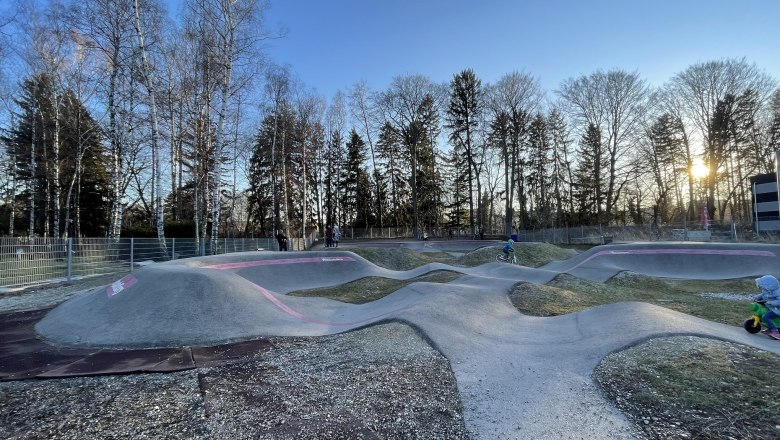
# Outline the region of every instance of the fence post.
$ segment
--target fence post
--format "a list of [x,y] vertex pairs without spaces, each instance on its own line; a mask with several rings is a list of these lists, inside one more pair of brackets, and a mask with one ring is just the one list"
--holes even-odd
[[176,259],[175,246],[175,238],[176,237],[172,238],[172,248],[171,259],[174,260]]
[[132,272],[134,267],[134,261],[133,263],[134,253],[134,237],[130,237],[130,272]]
[[67,282],[71,281],[72,277],[72,238],[67,238],[66,241],[67,263]]

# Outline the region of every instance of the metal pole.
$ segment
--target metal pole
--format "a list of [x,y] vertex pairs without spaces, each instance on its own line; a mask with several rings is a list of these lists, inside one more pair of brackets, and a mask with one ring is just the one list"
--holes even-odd
[[[756,184],[754,180],[752,187],[753,199],[753,213],[755,220],[755,230],[757,235],[761,233],[759,228],[760,226],[758,216],[757,198],[756,191]],[[780,200],[780,197],[777,199]]]
[[[780,149],[775,151],[776,171],[775,169],[776,177],[776,190],[778,195],[777,204],[778,209],[780,210]],[[780,220],[780,214],[777,219]]]
[[132,272],[134,267],[134,261],[133,263],[134,253],[134,237],[130,237],[130,272]]
[[175,238],[172,238],[172,255],[171,259],[174,260],[176,259],[175,242]]
[[67,237],[66,241],[67,259],[67,281],[71,281],[72,277],[72,239]]
[[[776,163],[776,188],[778,195],[778,206],[780,209],[780,149],[777,149],[775,155],[777,156],[775,157]],[[780,216],[777,218],[780,219]]]

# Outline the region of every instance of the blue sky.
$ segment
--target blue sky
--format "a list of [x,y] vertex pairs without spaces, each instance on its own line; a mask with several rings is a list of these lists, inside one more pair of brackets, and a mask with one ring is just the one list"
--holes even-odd
[[511,0],[393,0],[275,0],[267,16],[268,25],[285,25],[290,31],[286,38],[269,42],[268,52],[276,63],[289,65],[305,84],[327,97],[364,79],[373,90],[385,89],[395,75],[422,74],[437,82],[449,81],[455,73],[470,66],[484,82],[494,82],[509,71],[525,71],[538,78],[545,89],[554,90],[565,78],[613,68],[637,71],[653,85],[660,85],[674,74],[697,62],[733,57],[745,57],[776,78],[780,75],[780,0],[535,0],[531,1]]

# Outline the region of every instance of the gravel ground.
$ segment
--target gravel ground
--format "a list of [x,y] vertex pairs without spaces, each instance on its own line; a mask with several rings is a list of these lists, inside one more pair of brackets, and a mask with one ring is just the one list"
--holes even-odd
[[81,292],[97,287],[105,286],[123,277],[127,273],[118,273],[85,278],[73,281],[29,287],[14,291],[0,292],[0,312],[41,309],[54,306]]
[[[0,439],[200,438],[207,439],[330,439],[339,438],[362,439],[468,439],[462,416],[462,407],[456,383],[448,361],[411,327],[400,322],[390,322],[343,334],[313,338],[272,338],[272,349],[235,363],[174,373],[141,374],[0,382]],[[0,311],[25,310],[52,306],[81,291],[114,281],[109,277],[72,284],[29,289],[0,297]]]

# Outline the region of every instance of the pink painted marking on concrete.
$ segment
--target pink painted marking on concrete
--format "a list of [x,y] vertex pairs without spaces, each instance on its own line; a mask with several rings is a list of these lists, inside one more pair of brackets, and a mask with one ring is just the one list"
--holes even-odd
[[204,266],[200,268],[221,270],[236,269],[259,266],[274,265],[299,264],[304,263],[338,262],[349,261],[355,261],[354,257],[344,256],[335,256],[333,257],[317,257],[295,258],[267,260],[260,260],[240,262],[219,264]]
[[415,304],[389,311],[385,313],[361,320],[350,322],[341,322],[327,321],[309,317],[294,310],[285,304],[270,292],[261,286],[255,284],[259,291],[269,300],[280,309],[289,315],[305,322],[324,325],[335,326],[353,326],[374,321],[390,314],[411,309],[411,308],[415,307]]
[[106,293],[109,298],[118,294],[123,291],[128,289],[138,282],[138,279],[132,275],[128,275],[106,287]]
[[610,250],[600,251],[596,253],[569,269],[569,271],[573,270],[591,260],[598,257],[608,255],[649,255],[674,254],[697,255],[717,255],[744,256],[777,257],[776,253],[769,251],[746,250],[700,249],[630,249],[626,250]]

